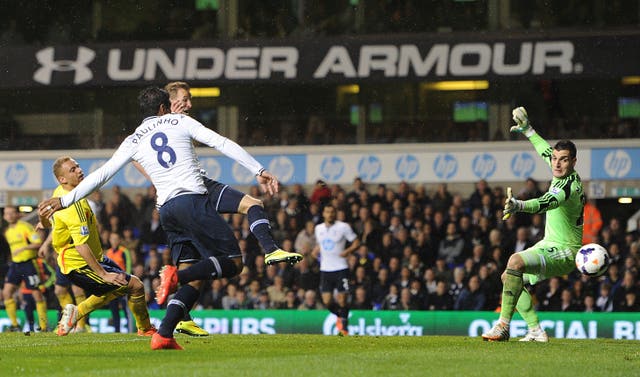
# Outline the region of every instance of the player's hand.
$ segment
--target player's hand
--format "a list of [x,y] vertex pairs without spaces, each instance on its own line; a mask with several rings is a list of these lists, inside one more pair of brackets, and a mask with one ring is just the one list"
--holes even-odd
[[105,282],[120,286],[128,285],[128,281],[126,279],[126,275],[123,273],[108,272],[103,276],[102,277]]
[[519,107],[512,110],[513,119],[516,123],[516,125],[511,127],[509,131],[514,132],[522,133],[526,135],[533,130],[529,122],[528,115],[524,107]]
[[43,243],[39,248],[38,251],[38,257],[45,259],[47,259],[46,258],[48,254],[48,245],[47,245]]
[[171,113],[180,114],[187,114],[187,108],[185,102],[181,101],[175,101],[173,102],[172,102],[170,107]]
[[38,205],[38,215],[42,218],[48,218],[52,216],[55,212],[63,208],[61,203],[61,199],[59,197],[55,198],[51,198],[43,201]]
[[520,200],[515,199],[512,194],[512,190],[511,187],[507,187],[507,196],[505,200],[505,203],[502,220],[507,220],[514,213],[520,211],[524,208],[524,202]]
[[279,183],[276,177],[264,169],[259,175],[255,176],[263,192],[267,193],[271,195],[278,193],[279,189]]

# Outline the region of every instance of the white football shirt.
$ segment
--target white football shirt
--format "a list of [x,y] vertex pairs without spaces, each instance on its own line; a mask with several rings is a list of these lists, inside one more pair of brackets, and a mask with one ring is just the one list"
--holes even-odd
[[335,221],[333,225],[327,226],[324,222],[315,226],[315,234],[317,242],[320,248],[320,270],[328,272],[343,270],[348,268],[347,258],[341,257],[340,254],[345,250],[346,242],[352,242],[358,237],[349,224],[341,221]]
[[157,206],[160,206],[170,199],[183,194],[198,193],[203,194],[207,192],[200,171],[200,164],[191,140],[195,140],[218,150],[247,168],[254,174],[258,174],[263,167],[252,156],[236,143],[203,126],[200,122],[184,114],[168,114],[146,118],[136,130],[125,139],[110,159],[101,167],[87,176],[76,188],[60,199],[64,208],[85,197],[103,185],[125,165],[133,160],[141,164],[157,190]]

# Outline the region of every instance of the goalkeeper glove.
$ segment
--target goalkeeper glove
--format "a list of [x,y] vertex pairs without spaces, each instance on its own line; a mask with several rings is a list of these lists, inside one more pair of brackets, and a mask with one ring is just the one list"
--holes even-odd
[[502,220],[506,220],[514,213],[520,211],[524,208],[524,201],[519,200],[514,198],[512,194],[512,190],[511,187],[507,187],[507,196],[505,200],[505,203]]
[[530,125],[527,113],[524,107],[519,107],[512,110],[513,119],[516,123],[516,125],[511,127],[510,130],[512,132],[518,132],[523,134],[528,137],[532,136],[536,132]]

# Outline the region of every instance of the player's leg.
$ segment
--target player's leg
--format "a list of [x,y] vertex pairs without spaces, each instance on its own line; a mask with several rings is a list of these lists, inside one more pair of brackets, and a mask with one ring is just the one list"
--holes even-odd
[[337,309],[337,319],[336,326],[339,332],[339,335],[348,335],[348,320],[350,308],[348,302],[349,285],[348,274],[348,270],[339,271],[340,274],[339,279],[341,283],[337,286],[336,300],[338,308]]
[[21,292],[23,308],[28,326],[30,332],[35,332],[35,326],[34,328],[35,319],[34,312],[36,308],[35,301],[32,295],[30,290],[23,289]]
[[[2,293],[6,312],[11,324],[9,331],[20,331],[20,329],[17,318],[17,302],[15,298],[15,293],[17,289],[17,285],[8,281],[10,275],[7,275],[7,280],[4,285]],[[11,265],[10,270],[11,272]]]
[[[56,277],[56,282],[54,288],[54,293],[58,300],[60,307],[63,308],[68,304],[73,304],[74,300],[69,289],[69,285],[65,284],[61,284],[60,278]],[[59,271],[59,269],[56,269],[56,274],[63,275]]]
[[[96,309],[105,305],[118,297],[121,297],[127,293],[129,288],[128,285],[120,286],[114,285],[105,281],[94,273],[89,266],[85,266],[70,272],[65,276],[74,284],[81,288],[90,295],[89,297],[77,306],[73,304],[68,304],[63,308],[61,318],[58,324],[57,335],[64,336],[76,327],[78,320],[86,316]],[[105,271],[123,273],[115,263],[106,257],[101,264]],[[127,279],[130,280],[130,275],[127,275]]]
[[128,296],[127,305],[135,321],[138,335],[143,336],[152,336],[156,331],[155,327],[151,323],[145,297],[144,285],[137,276],[130,275],[130,278],[128,288]]
[[18,304],[15,298],[15,294],[19,285],[23,282],[21,267],[26,263],[11,263],[9,266],[3,287],[2,294],[6,312],[11,324],[8,330],[11,331],[20,331],[20,329],[17,318],[17,312]]
[[[198,326],[192,318],[189,312],[187,311],[181,320],[177,324],[175,329],[177,332],[185,334],[189,336],[198,337],[208,336],[209,334],[207,331]],[[177,269],[181,270],[185,269],[192,265],[192,263],[181,263]],[[203,284],[199,280],[197,285],[191,285],[195,288],[198,288],[201,292]],[[190,309],[191,310],[195,306],[195,302],[194,304]]]
[[38,314],[38,320],[41,331],[47,331],[48,326],[47,311],[47,304],[43,294],[40,290],[40,286],[41,282],[40,277],[40,267],[36,259],[30,261],[22,264],[25,288],[31,291],[32,296],[35,301],[36,310]]
[[[242,260],[240,256],[230,258],[224,255],[211,256],[195,263],[197,259],[202,257],[199,251],[191,244],[184,243],[172,246],[172,255],[176,264],[180,267],[183,263],[189,263],[189,267],[177,270],[177,279],[181,285],[174,296],[168,302],[166,313],[158,330],[157,341],[152,341],[152,349],[174,348],[174,344],[169,339],[173,338],[173,333],[177,325],[188,313],[199,298],[202,280],[226,277],[230,278],[236,276],[242,267]],[[216,267],[213,273],[208,269],[207,264],[212,264]],[[194,276],[201,276],[202,279],[193,279]]]
[[[87,299],[86,295],[84,290],[76,285],[72,285],[70,284],[73,295],[74,300],[76,305],[78,306]],[[89,316],[85,315],[78,320],[77,327],[77,331],[82,331],[91,332],[91,328],[88,322]]]
[[[546,242],[539,243],[537,248],[528,249],[522,256],[525,263],[525,283],[535,284],[539,281],[545,280],[554,276],[560,276],[568,274],[575,268],[574,253],[571,249],[554,243]],[[518,301],[516,308],[527,324],[528,328],[528,333],[520,341],[530,341],[547,342],[548,338],[547,334],[540,326],[538,317],[534,309],[531,297],[526,288]]]
[[250,231],[256,238],[266,254],[265,263],[270,264],[285,262],[293,264],[298,262],[303,258],[301,254],[282,250],[276,243],[271,232],[271,227],[265,211],[263,202],[261,200],[245,194],[228,186],[212,180],[206,179],[205,181],[210,196],[210,200],[214,202],[215,208],[218,213],[235,213],[246,214],[249,224]]
[[[545,331],[539,326],[539,319],[534,309],[532,297],[527,289],[524,288],[516,306],[518,312],[526,322],[528,327],[528,332],[524,338],[520,339],[520,341],[529,341],[548,342],[548,337]],[[526,274],[525,279],[526,281]]]
[[523,278],[524,269],[525,265],[520,253],[515,253],[509,259],[505,271],[502,275],[503,286],[502,297],[502,303],[499,321],[490,331],[482,334],[483,340],[498,341],[508,341],[510,336],[509,331],[509,325],[519,298],[520,298],[524,285]]
[[38,319],[40,331],[48,331],[47,305],[45,298],[41,291],[38,289],[32,289],[32,295],[35,302],[36,310],[38,314]]

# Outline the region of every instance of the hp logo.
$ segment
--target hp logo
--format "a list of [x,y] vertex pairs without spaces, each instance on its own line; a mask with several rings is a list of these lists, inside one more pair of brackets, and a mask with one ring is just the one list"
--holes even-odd
[[362,178],[362,180],[367,181],[373,181],[378,178],[382,170],[382,164],[378,157],[374,155],[371,155],[362,157],[358,164],[358,176]]
[[449,179],[453,177],[457,173],[458,165],[457,159],[453,155],[449,154],[439,154],[435,159],[433,166],[433,170],[436,176],[441,179]]
[[5,173],[5,180],[9,186],[18,188],[23,186],[26,182],[29,176],[28,171],[25,165],[18,162],[8,166]]
[[472,162],[472,170],[475,176],[481,179],[485,179],[491,177],[495,173],[497,165],[497,161],[493,155],[486,153],[475,156]]
[[535,168],[536,164],[534,159],[532,155],[525,152],[516,154],[512,159],[511,164],[511,169],[514,175],[519,178],[525,179],[531,176]]
[[232,175],[235,180],[240,184],[249,184],[253,182],[254,178],[253,174],[247,169],[243,166],[236,162],[234,162],[232,166]]
[[213,180],[219,180],[222,172],[222,168],[220,166],[219,162],[214,158],[202,158],[200,159],[202,170],[206,171],[206,175]]
[[269,170],[274,173],[276,177],[278,177],[280,181],[284,183],[289,182],[293,178],[295,169],[292,161],[288,157],[280,156],[275,158],[270,162],[269,166]]
[[344,173],[345,168],[344,163],[341,157],[336,156],[332,156],[324,159],[321,163],[320,168],[320,172],[323,178],[328,181],[335,181],[340,179]]
[[397,159],[396,164],[396,173],[398,177],[404,180],[410,180],[414,178],[419,171],[420,166],[419,162],[415,156],[410,154],[402,155]]
[[628,174],[631,169],[632,165],[632,160],[628,153],[623,150],[618,149],[614,151],[609,152],[605,157],[604,162],[604,169],[607,174],[608,175],[613,178],[620,178],[624,177]]
[[36,53],[36,58],[41,67],[35,71],[33,78],[35,82],[47,85],[51,84],[53,71],[63,72],[74,71],[74,75],[73,84],[80,84],[91,80],[93,77],[92,71],[86,66],[94,60],[96,53],[87,47],[79,46],[77,52],[77,56],[76,60],[54,60],[55,50],[53,47],[48,47],[41,50]]

